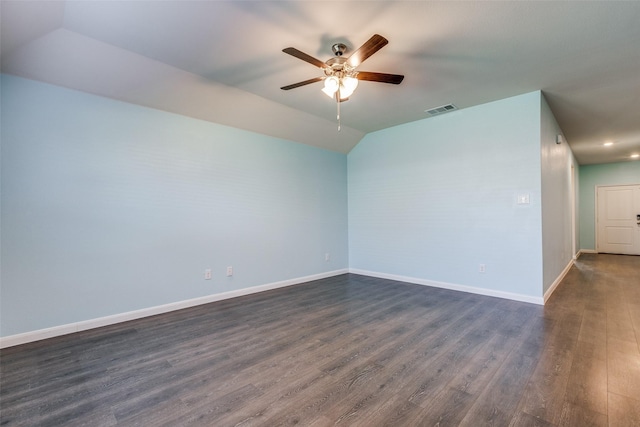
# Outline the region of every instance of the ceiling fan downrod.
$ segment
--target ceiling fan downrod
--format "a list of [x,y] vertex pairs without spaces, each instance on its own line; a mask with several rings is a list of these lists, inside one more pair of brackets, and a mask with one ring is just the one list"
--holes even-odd
[[347,48],[347,46],[345,44],[341,43],[337,43],[332,45],[332,50],[335,56],[342,56],[346,50]]

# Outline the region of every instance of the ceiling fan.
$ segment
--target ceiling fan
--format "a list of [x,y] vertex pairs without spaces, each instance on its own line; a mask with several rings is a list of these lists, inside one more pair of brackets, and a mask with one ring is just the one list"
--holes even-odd
[[288,90],[324,80],[324,87],[322,91],[330,97],[335,99],[338,105],[338,130],[340,130],[340,118],[339,107],[340,103],[348,100],[358,85],[358,80],[396,84],[400,84],[405,79],[403,75],[363,71],[356,71],[357,67],[363,62],[387,44],[388,40],[380,35],[375,34],[347,58],[343,56],[348,47],[342,43],[336,43],[332,47],[335,56],[323,62],[293,47],[284,48],[283,52],[309,63],[321,69],[325,75],[281,87],[282,90]]

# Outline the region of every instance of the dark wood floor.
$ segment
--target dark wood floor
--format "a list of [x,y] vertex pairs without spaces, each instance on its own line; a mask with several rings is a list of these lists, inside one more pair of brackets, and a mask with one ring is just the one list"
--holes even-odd
[[640,256],[582,255],[545,307],[355,275],[344,275],[305,284],[2,350],[1,355],[1,425],[58,426],[183,426],[267,426],[290,425],[319,426],[337,425],[354,426],[640,426]]

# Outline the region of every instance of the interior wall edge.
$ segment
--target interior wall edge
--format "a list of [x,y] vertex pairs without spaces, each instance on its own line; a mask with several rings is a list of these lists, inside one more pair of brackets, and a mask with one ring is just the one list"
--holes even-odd
[[196,298],[171,303],[123,313],[42,329],[8,336],[0,338],[0,349],[42,340],[124,322],[179,310],[187,308],[233,298],[300,284],[348,273],[348,269],[340,269],[332,271],[270,283]]
[[575,262],[575,259],[571,259],[570,261],[564,269],[558,276],[546,291],[543,296],[544,303],[546,303],[556,289],[560,284]]

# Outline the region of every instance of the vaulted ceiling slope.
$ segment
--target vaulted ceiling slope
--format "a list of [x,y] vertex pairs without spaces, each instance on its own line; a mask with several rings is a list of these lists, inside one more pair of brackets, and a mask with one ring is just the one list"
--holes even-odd
[[[453,102],[459,109],[542,89],[580,164],[626,161],[640,151],[640,2],[554,2],[240,1],[1,1],[1,58],[3,72],[346,153],[350,151],[366,133],[427,117],[425,110]],[[359,67],[364,70],[406,75],[400,86],[364,81],[341,109],[342,131],[336,132],[336,105],[320,91],[321,82],[284,92],[279,87],[322,75],[320,69],[283,53],[281,49],[292,46],[323,61],[332,56],[331,44],[343,41],[352,52],[376,32],[386,37],[390,43]],[[602,146],[607,139],[615,143],[609,147]]]

